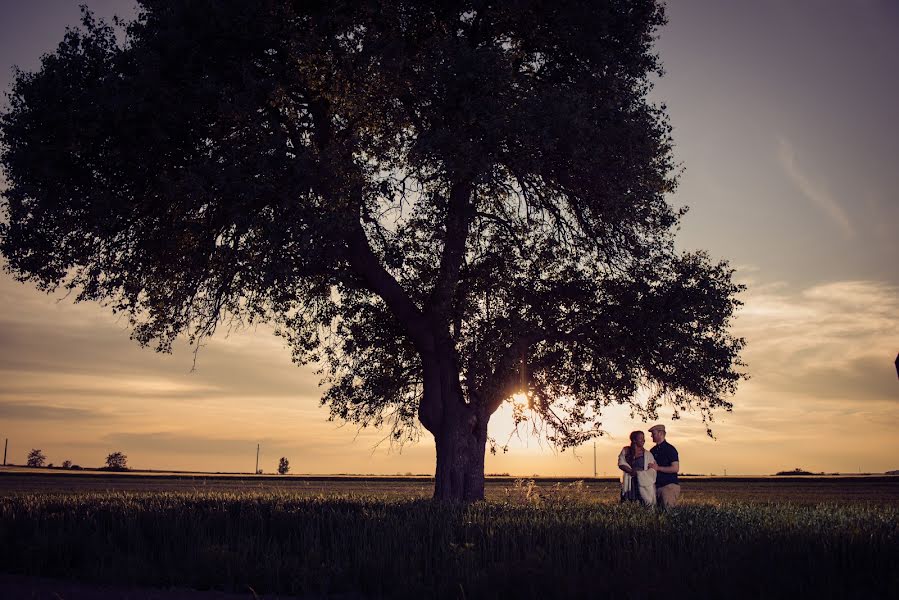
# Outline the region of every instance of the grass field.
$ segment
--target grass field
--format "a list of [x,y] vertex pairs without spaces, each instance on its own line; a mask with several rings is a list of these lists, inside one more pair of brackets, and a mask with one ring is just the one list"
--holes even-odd
[[[83,471],[49,471],[45,469],[0,468],[0,496],[18,493],[91,492],[115,491],[126,492],[234,492],[277,491],[305,496],[358,495],[373,497],[410,499],[429,498],[433,492],[433,479],[428,477],[288,476],[272,476],[195,474]],[[756,503],[785,502],[806,504],[839,503],[899,504],[899,476],[807,476],[797,477],[682,477],[683,499],[686,504],[731,502]],[[535,494],[548,493],[557,487],[565,488],[582,481],[584,500],[592,502],[617,502],[619,486],[618,478],[535,478]],[[486,494],[488,501],[503,500],[517,479],[508,477],[487,477]]]
[[306,596],[492,598],[597,597],[646,597],[661,592],[702,597],[856,597],[893,594],[899,585],[899,477],[827,478],[685,479],[683,506],[666,513],[617,503],[617,484],[611,480],[588,481],[540,480],[533,483],[491,478],[485,502],[467,506],[437,505],[428,500],[432,483],[424,478],[241,478],[26,474],[5,472],[0,474],[0,570],[12,574],[160,587],[241,590]]

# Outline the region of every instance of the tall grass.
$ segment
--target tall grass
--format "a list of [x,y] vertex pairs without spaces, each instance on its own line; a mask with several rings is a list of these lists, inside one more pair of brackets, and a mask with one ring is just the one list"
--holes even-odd
[[353,496],[312,498],[276,492],[21,494],[0,498],[0,569],[10,573],[167,587],[209,588],[320,595],[349,593],[375,597],[412,597],[521,598],[622,596],[639,598],[657,592],[736,597],[761,597],[819,594],[829,597],[894,592],[899,584],[895,563],[899,548],[899,509],[894,505],[694,504],[663,513],[638,506],[594,503],[571,487],[535,494],[519,484],[501,500],[464,506],[434,504],[430,501]]

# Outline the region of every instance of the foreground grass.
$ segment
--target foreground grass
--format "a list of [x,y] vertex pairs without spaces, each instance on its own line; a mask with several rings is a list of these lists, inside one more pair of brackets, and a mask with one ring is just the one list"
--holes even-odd
[[899,548],[899,510],[894,505],[690,504],[666,514],[631,505],[596,504],[571,493],[535,496],[516,489],[503,500],[464,506],[440,505],[427,501],[354,496],[314,498],[279,492],[24,494],[0,497],[0,564],[7,573],[167,587],[211,588],[316,595],[351,593],[375,597],[593,597],[610,593],[629,598],[658,592],[715,596],[763,597],[818,594],[849,597],[895,590],[899,582],[895,562]]

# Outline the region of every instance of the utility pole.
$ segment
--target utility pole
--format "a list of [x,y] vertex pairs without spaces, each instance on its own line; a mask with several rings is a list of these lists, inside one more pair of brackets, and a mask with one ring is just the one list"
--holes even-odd
[[5,439],[4,451],[3,466],[6,466],[7,453],[8,443],[8,438]]
[[594,463],[594,478],[597,478],[597,467],[596,448],[596,444],[595,440],[593,445]]
[[257,444],[256,467],[253,475],[258,474],[259,470],[258,467],[259,460],[259,456],[260,444],[257,443]]

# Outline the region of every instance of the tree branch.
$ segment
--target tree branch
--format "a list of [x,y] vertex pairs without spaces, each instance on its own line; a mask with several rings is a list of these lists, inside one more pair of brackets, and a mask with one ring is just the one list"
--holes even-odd
[[458,282],[471,222],[475,213],[471,198],[473,187],[469,181],[462,181],[452,184],[447,210],[444,246],[436,284],[427,304],[427,313],[439,323],[448,325],[450,308]]
[[383,266],[373,251],[361,226],[354,227],[348,238],[348,260],[352,268],[365,282],[369,290],[381,297],[394,315],[404,327],[418,350],[423,353],[434,353],[434,341],[421,310],[415,305],[397,281]]

